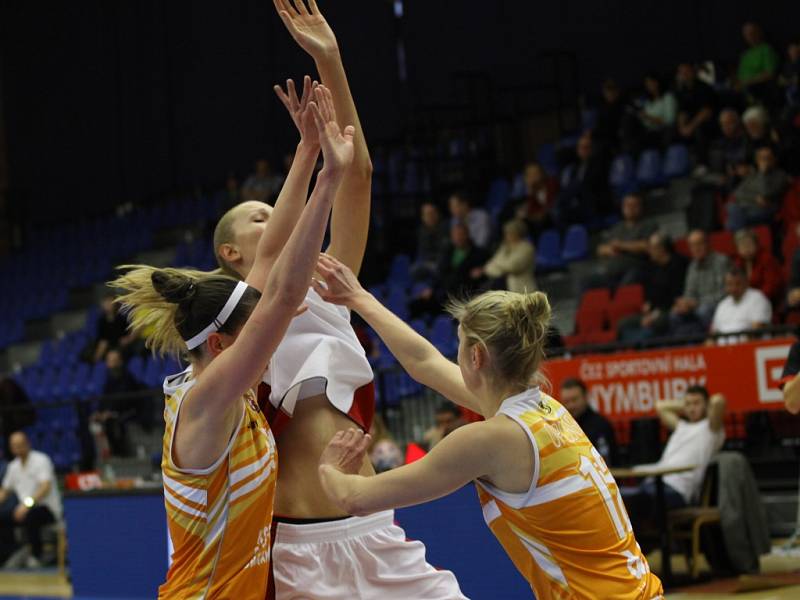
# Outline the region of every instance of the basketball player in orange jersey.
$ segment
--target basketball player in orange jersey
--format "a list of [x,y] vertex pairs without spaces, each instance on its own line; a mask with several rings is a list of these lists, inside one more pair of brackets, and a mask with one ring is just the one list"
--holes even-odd
[[[308,310],[294,320],[269,363],[258,395],[277,442],[280,460],[275,510],[270,597],[285,598],[407,600],[413,598],[452,600],[464,597],[452,572],[436,570],[425,561],[425,548],[421,542],[408,542],[402,529],[394,525],[392,511],[385,511],[366,518],[354,517],[329,500],[320,486],[317,471],[319,456],[337,430],[354,425],[369,431],[374,413],[373,371],[351,326],[349,311],[323,301],[313,289],[304,299]],[[371,162],[339,53],[336,38],[313,0],[308,3],[275,0],[276,8],[294,39],[313,57],[340,121],[357,123],[354,160],[343,181],[333,207],[330,245],[327,250],[357,272],[362,262],[368,233],[371,185]],[[245,202],[227,212],[218,223],[214,236],[215,252],[222,270],[234,276],[252,278],[252,265],[259,259],[256,244],[266,224],[270,243],[279,248],[292,230],[291,215],[302,212],[302,203],[286,204],[282,192],[274,209],[261,202]],[[310,180],[318,153],[298,118],[294,118],[302,137],[285,185]],[[276,90],[289,111],[296,116],[301,105],[292,83],[287,81],[287,93]],[[375,474],[369,459],[363,459],[358,471],[365,475]],[[272,227],[279,218],[282,226]]]
[[455,429],[419,461],[372,477],[361,477],[357,472],[370,437],[354,429],[336,434],[320,460],[319,475],[325,491],[344,511],[359,514],[422,503],[445,495],[474,480],[486,522],[538,598],[647,599],[662,597],[661,582],[651,573],[634,535],[617,485],[602,458],[568,412],[554,399],[542,393],[535,382],[542,361],[551,310],[546,296],[539,292],[524,294],[492,290],[465,302],[452,302],[448,310],[459,322],[458,364],[453,364],[361,287],[351,271],[335,259],[322,256],[318,269],[326,284],[314,283],[322,297],[356,311],[371,325],[412,377],[457,403],[483,415],[487,420]]
[[[255,389],[267,364],[304,299],[320,251],[332,203],[353,156],[353,127],[340,131],[325,100],[323,88],[315,90],[319,105],[309,102],[302,118],[314,121],[323,152],[324,166],[300,220],[283,249],[270,252],[269,235],[262,236],[264,251],[252,270],[260,276],[243,282],[227,276],[191,271],[134,266],[110,285],[123,291],[118,300],[130,314],[132,331],[153,330],[146,343],[156,353],[179,355],[188,352],[190,366],[184,373],[165,379],[165,427],[162,469],[168,524],[174,550],[166,582],[159,589],[159,599],[211,598],[263,598],[269,573],[271,520],[277,475],[277,458],[273,436],[256,402]],[[307,194],[301,187],[295,187],[295,193]],[[253,279],[264,282],[254,287]]]

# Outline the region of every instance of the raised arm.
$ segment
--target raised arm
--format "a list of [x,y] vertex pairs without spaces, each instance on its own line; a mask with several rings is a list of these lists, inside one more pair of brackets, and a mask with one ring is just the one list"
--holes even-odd
[[497,461],[492,449],[498,442],[492,437],[493,423],[483,422],[463,426],[450,433],[423,458],[407,465],[370,477],[358,476],[357,471],[369,438],[358,431],[338,432],[321,456],[319,471],[320,480],[327,495],[347,513],[358,516],[392,508],[398,508],[422,503],[442,497],[476,479],[490,474]]
[[683,409],[685,403],[681,400],[676,400],[660,400],[656,402],[656,410],[662,424],[671,431],[677,427],[679,420],[679,414]]
[[294,5],[288,0],[273,0],[276,8],[287,29],[295,40],[314,60],[323,84],[331,90],[339,124],[355,125],[354,158],[345,175],[335,200],[331,222],[331,242],[327,252],[341,260],[357,274],[360,270],[366,246],[370,217],[372,166],[363,129],[360,123],[341,57],[337,40],[332,30],[318,8],[315,0],[308,0],[308,7],[303,0],[295,0]]
[[320,138],[325,164],[318,176],[316,186],[296,228],[292,232],[285,247],[276,261],[262,290],[262,296],[229,351],[223,351],[199,376],[191,395],[202,398],[202,410],[207,422],[213,421],[216,415],[227,413],[233,402],[258,380],[307,292],[317,262],[333,199],[352,156],[353,127],[347,127],[343,135],[326,110],[324,115],[315,103],[310,103],[308,109],[313,112]]
[[[310,101],[318,96],[318,87],[316,82],[312,82],[310,76],[305,76],[302,97],[298,99],[294,83],[291,79],[287,80],[287,89],[285,93],[277,84],[273,89],[287,109],[300,134],[300,138],[293,161],[266,227],[259,241],[255,261],[245,281],[255,289],[263,289],[270,272],[296,225],[305,207],[309,184],[318,157],[320,145],[317,129],[313,115],[307,108]],[[329,102],[329,98],[323,98],[324,102]]]
[[480,411],[476,397],[467,389],[458,366],[446,358],[427,340],[412,329],[378,301],[362,287],[351,270],[341,262],[329,256],[321,256],[318,271],[325,281],[324,287],[318,280],[313,282],[314,287],[324,300],[345,306],[355,311],[374,329],[411,377],[438,392],[455,403],[475,411]]
[[726,398],[721,394],[715,394],[709,399],[708,416],[710,429],[715,432],[722,430],[724,426],[724,416],[726,404]]

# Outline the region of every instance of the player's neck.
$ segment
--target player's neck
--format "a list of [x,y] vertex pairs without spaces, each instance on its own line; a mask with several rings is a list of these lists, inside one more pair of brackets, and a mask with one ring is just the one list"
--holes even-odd
[[496,415],[504,401],[509,398],[519,394],[525,390],[521,389],[517,386],[491,386],[486,383],[483,383],[476,389],[472,391],[477,398],[480,409],[480,413],[487,419]]

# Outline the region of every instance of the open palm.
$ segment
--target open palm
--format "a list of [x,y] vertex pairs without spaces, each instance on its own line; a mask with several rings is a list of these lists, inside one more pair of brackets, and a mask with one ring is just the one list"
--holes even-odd
[[315,102],[310,102],[307,110],[311,110],[316,123],[324,160],[324,167],[339,170],[348,168],[352,162],[354,154],[353,139],[355,130],[353,126],[347,126],[342,131],[336,121],[336,115],[330,90],[321,84],[315,90]]
[[316,60],[326,53],[334,52],[339,48],[334,34],[327,22],[319,11],[315,0],[308,0],[308,8],[303,0],[273,0],[277,11],[291,35],[299,45]]

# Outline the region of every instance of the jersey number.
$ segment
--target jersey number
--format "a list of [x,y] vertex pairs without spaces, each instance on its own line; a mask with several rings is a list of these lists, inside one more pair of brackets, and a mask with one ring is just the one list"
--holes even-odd
[[632,527],[614,479],[596,449],[592,448],[592,459],[582,454],[579,470],[583,477],[589,479],[602,497],[607,511],[614,525],[619,540],[625,539],[632,531]]

